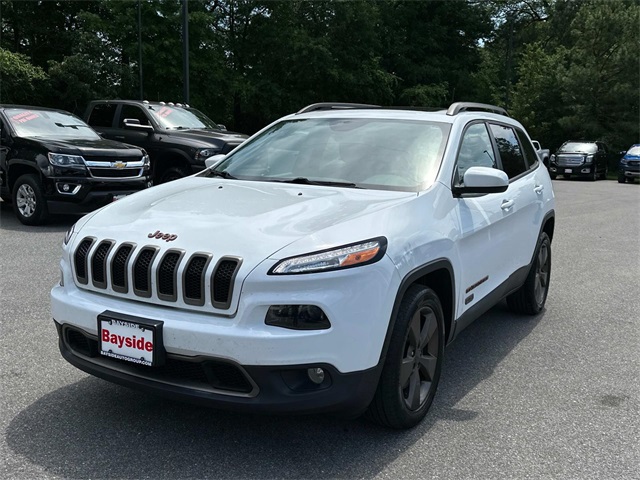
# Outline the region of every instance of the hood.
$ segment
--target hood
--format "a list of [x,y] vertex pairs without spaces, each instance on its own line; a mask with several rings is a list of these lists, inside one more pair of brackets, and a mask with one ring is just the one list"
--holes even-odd
[[49,152],[89,156],[129,157],[142,155],[142,149],[138,147],[114,141],[101,138],[95,140],[85,139],[75,139],[71,138],[67,139],[61,138],[49,138],[40,137],[34,138],[22,139],[25,141],[30,142],[46,148]]
[[[243,259],[243,270],[248,269],[247,273],[258,264],[291,243],[326,228],[364,216],[415,197],[415,193],[352,189],[191,177],[142,191],[108,206],[90,219],[76,238],[94,236],[98,239],[110,238],[118,242],[127,241],[142,245],[155,245],[162,249],[175,248],[184,250],[189,254],[197,251],[213,253],[215,257],[235,256]],[[156,232],[175,235],[175,240],[168,241],[149,237]]]
[[210,129],[187,129],[183,130],[170,130],[162,133],[165,135],[175,138],[183,138],[192,141],[197,141],[202,142],[204,147],[211,145],[217,145],[224,143],[235,145],[238,145],[248,138],[248,136],[243,134],[232,132]]

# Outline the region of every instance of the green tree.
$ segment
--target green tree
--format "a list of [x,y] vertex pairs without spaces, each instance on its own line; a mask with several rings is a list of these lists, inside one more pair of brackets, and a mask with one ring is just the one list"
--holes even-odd
[[18,103],[37,104],[39,99],[36,93],[47,78],[47,76],[42,68],[33,65],[25,55],[14,53],[0,47],[0,102],[7,103]]

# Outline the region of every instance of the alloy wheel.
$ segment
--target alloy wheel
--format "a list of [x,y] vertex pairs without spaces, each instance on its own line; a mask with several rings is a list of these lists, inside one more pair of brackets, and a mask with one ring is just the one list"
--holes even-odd
[[16,196],[16,204],[18,209],[20,213],[23,217],[28,218],[32,216],[35,212],[36,208],[36,195],[33,189],[30,185],[26,184],[22,184],[18,189]]
[[542,243],[538,255],[535,277],[534,292],[536,303],[541,304],[544,300],[545,294],[548,288],[549,280],[549,264],[550,257],[547,243]]
[[403,357],[400,372],[400,388],[406,407],[412,411],[418,410],[427,399],[435,377],[438,360],[439,333],[436,315],[430,307],[424,307],[417,310],[412,317],[407,338],[405,344]]

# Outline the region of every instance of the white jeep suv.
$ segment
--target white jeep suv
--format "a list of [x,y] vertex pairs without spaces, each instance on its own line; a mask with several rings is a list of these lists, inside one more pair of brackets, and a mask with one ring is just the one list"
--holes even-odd
[[446,346],[468,324],[503,298],[516,313],[537,314],[544,306],[549,286],[554,218],[554,195],[550,178],[522,125],[497,106],[458,102],[445,110],[428,112],[349,104],[315,104],[272,123],[201,173],[131,195],[80,219],[69,231],[64,241],[60,283],[50,293],[61,353],[74,366],[106,380],[185,400],[250,412],[343,412],[353,416],[367,411],[372,420],[397,429],[413,426],[424,417],[435,396]]

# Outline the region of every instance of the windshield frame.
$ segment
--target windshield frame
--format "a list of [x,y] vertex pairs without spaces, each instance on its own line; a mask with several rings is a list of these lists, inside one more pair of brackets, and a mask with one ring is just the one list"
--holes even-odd
[[[312,117],[300,118],[286,117],[266,128],[231,152],[226,158],[212,168],[205,171],[202,175],[206,176],[208,171],[224,172],[231,175],[238,180],[257,181],[300,184],[300,177],[310,181],[302,183],[305,185],[320,186],[324,183],[331,187],[414,192],[424,191],[434,183],[443,163],[446,150],[452,130],[452,123],[428,119],[414,119],[379,117],[366,118],[358,117],[344,117]],[[418,165],[418,168],[429,170],[419,182],[408,185],[396,185],[381,183],[371,183],[354,181],[350,178],[334,177],[328,177],[317,175],[296,175],[292,173],[288,176],[246,175],[238,172],[231,168],[236,160],[257,144],[263,143],[261,149],[272,147],[268,142],[263,142],[264,138],[286,125],[304,122],[346,122],[344,121],[365,122],[387,122],[391,124],[409,124],[415,126],[424,127],[424,135],[429,136],[428,129],[439,129],[440,139],[435,153],[434,146],[437,142],[429,143],[429,161],[425,151],[417,151],[413,155],[425,158],[425,165]],[[299,133],[294,131],[276,140],[290,139],[294,134],[306,135],[303,128]],[[419,137],[408,136],[414,143],[418,143]],[[321,148],[327,148],[327,143]]]
[[[98,133],[81,119],[72,113],[60,110],[53,110],[25,107],[7,107],[3,109],[4,116],[9,127],[15,136],[21,138],[58,138],[66,140],[91,140],[95,141],[103,139]],[[22,127],[23,124],[28,126],[28,122],[39,118],[43,118],[47,120],[52,127],[57,127],[57,131],[34,132]],[[16,117],[23,119],[22,123],[16,121]],[[62,118],[51,118],[58,116]]]

